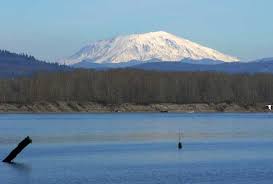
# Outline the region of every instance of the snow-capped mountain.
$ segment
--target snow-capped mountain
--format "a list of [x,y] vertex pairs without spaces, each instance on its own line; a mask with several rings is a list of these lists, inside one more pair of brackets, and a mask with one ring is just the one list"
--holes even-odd
[[198,44],[163,31],[153,32],[142,34],[136,34],[125,36],[119,36],[112,39],[106,40],[102,40],[95,42],[89,44],[70,57],[61,62],[66,64],[71,65],[79,63],[83,61],[87,61],[91,63],[103,64],[110,63],[122,63],[132,61],[142,61],[144,62],[149,60],[156,59],[163,61],[180,61],[184,59],[200,60],[204,59],[208,59],[218,61],[230,62],[239,61],[239,59],[235,57],[229,56],[212,49],[202,46]]

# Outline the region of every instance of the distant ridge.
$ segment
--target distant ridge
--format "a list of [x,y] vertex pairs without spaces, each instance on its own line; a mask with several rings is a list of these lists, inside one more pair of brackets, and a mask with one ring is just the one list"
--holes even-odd
[[273,58],[266,58],[268,59],[257,60],[259,61],[247,62],[223,63],[217,64],[207,65],[209,64],[196,64],[180,62],[161,62],[153,63],[155,62],[141,64],[133,66],[130,67],[130,68],[146,70],[160,71],[177,72],[190,72],[188,71],[197,72],[212,72],[235,73],[253,73],[251,74],[258,73],[273,73]]
[[47,72],[62,71],[69,70],[69,67],[57,64],[58,63],[49,63],[42,61],[38,60],[34,57],[29,55],[23,54],[18,54],[14,53],[4,50],[0,50],[0,78],[6,78],[22,76],[28,76],[38,72]]
[[217,61],[230,62],[239,61],[239,59],[222,53],[213,49],[208,48],[183,38],[178,37],[172,34],[162,31],[154,32],[140,34],[136,34],[125,36],[120,36],[107,40],[102,40],[88,44],[72,56],[60,61],[60,63],[65,63],[69,65],[77,64],[83,61],[92,63],[103,64],[109,63],[113,64],[124,63],[132,61],[138,61],[144,63],[150,60],[156,59],[162,61],[180,61],[186,59],[196,60],[200,60],[207,59]]
[[153,64],[160,63],[169,63],[180,64],[178,63],[200,65],[200,64],[211,65],[224,63],[223,61],[213,60],[208,59],[196,60],[188,59],[184,59],[180,61],[175,62],[169,61],[162,61],[158,59],[150,59],[152,60],[148,60],[144,63],[140,61],[134,60],[126,62],[116,63],[104,63],[102,64],[90,62],[89,60],[85,60],[79,63],[72,65],[75,68],[97,69],[116,68],[121,68],[132,67],[144,64],[151,63],[155,63]]
[[199,72],[197,71],[206,72],[212,72],[235,73],[273,73],[273,58],[265,58],[257,60],[248,62],[237,62],[227,63],[219,61],[209,60],[206,59],[202,60],[194,60],[186,59],[179,62],[172,62],[156,60],[157,59],[150,60],[145,63],[137,62],[139,61],[133,61],[125,63],[113,64],[101,64],[86,62],[84,61],[80,63],[72,66],[78,68],[86,68],[100,70],[106,70],[116,68],[128,68],[132,69],[151,70],[156,71],[179,72]]

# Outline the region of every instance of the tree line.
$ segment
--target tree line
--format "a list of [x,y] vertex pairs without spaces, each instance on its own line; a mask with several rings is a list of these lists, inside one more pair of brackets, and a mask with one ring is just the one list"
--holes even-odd
[[57,63],[48,63],[44,61],[41,61],[30,55],[24,54],[18,54],[14,53],[4,50],[0,50],[0,78],[9,78],[21,76],[29,76],[37,72],[43,72],[41,71],[48,72],[67,71],[72,70],[71,68]]
[[102,71],[88,70],[80,70],[51,73],[42,73],[29,77],[10,79],[4,79],[0,80],[0,103],[29,103],[45,101],[76,101],[80,102],[89,101],[107,104],[133,103],[138,104],[165,103],[175,103],[179,104],[196,103],[232,103],[243,104],[268,103],[273,102],[273,74],[231,74],[203,72],[164,72],[148,71],[129,69],[117,69],[115,70]]

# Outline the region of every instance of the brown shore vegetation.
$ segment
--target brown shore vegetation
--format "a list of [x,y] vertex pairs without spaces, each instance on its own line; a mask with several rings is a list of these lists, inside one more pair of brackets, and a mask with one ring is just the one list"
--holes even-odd
[[[166,72],[148,71],[125,69],[118,69],[116,70],[103,71],[85,70],[79,70],[68,72],[46,73],[39,74],[29,77],[10,79],[4,79],[0,80],[0,101],[2,112],[9,106],[19,107],[25,109],[30,109],[35,106],[41,107],[44,102],[44,110],[40,110],[46,112],[46,106],[52,106],[50,112],[55,110],[58,111],[58,104],[63,103],[78,112],[81,107],[83,112],[92,110],[82,104],[92,104],[107,111],[114,107],[121,111],[127,106],[142,107],[156,109],[154,106],[159,106],[164,103],[175,112],[175,107],[181,111],[182,106],[192,106],[195,104],[203,104],[207,105],[207,111],[225,111],[215,107],[221,104],[226,104],[226,106],[243,111],[247,111],[251,108],[258,111],[264,110],[263,105],[273,103],[273,75],[269,74],[232,74],[205,72]],[[59,111],[66,111],[65,108],[59,108]],[[78,104],[79,107],[75,108],[72,104]],[[127,109],[126,111],[138,111],[131,108],[131,110]],[[193,108],[189,111],[199,111]],[[34,108],[30,111],[39,111]],[[141,111],[146,111],[145,108]]]

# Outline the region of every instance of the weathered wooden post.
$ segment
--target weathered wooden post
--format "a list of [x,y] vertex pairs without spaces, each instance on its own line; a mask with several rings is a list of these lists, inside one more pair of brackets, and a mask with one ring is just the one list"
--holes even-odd
[[3,160],[3,162],[10,163],[11,163],[14,158],[16,158],[16,157],[28,144],[32,143],[32,141],[28,135],[24,140],[19,143],[15,149],[11,151],[9,155]]

